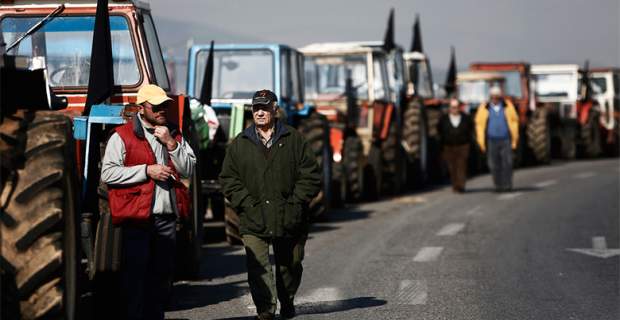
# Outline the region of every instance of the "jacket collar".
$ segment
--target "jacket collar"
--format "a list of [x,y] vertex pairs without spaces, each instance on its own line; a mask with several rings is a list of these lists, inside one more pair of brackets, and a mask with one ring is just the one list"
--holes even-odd
[[[145,139],[145,128],[144,128],[140,117],[141,117],[139,113],[133,117],[133,131],[136,136],[140,139]],[[178,131],[178,127],[174,124],[168,123],[166,126],[168,127],[171,136],[175,137]]]
[[[276,121],[274,129],[273,144],[274,144],[283,136],[288,134],[289,132],[285,125],[281,121],[277,120]],[[256,128],[255,124],[253,124],[247,128],[242,132],[243,136],[251,140],[254,144],[260,145],[261,143],[258,138],[256,132]]]
[[[508,105],[509,101],[507,99],[503,99],[500,101],[500,105],[502,108],[506,108]],[[489,109],[491,105],[491,102],[489,101],[487,101],[485,106],[487,110],[488,109]]]

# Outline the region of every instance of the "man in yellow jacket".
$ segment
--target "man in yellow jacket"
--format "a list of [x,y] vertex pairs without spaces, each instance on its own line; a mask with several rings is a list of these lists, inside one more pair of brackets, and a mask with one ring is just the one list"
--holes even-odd
[[512,190],[513,160],[512,150],[517,148],[519,136],[519,120],[518,115],[514,106],[509,100],[503,97],[502,90],[495,86],[490,89],[490,101],[481,104],[477,109],[475,118],[476,132],[476,138],[482,152],[486,152],[488,166],[492,174],[496,192],[506,192]]

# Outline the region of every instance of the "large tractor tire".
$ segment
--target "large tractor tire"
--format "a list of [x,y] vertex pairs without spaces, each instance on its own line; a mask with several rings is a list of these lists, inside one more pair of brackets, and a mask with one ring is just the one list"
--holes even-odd
[[549,124],[549,120],[547,116],[547,109],[543,108],[537,108],[529,120],[526,131],[527,144],[533,155],[534,159],[537,163],[546,164],[550,163],[551,159],[551,133]]
[[428,125],[427,129],[428,135],[428,173],[429,181],[436,183],[443,182],[448,176],[447,168],[443,163],[441,156],[441,148],[439,139],[439,135],[437,127],[442,114],[441,110],[438,108],[426,108],[426,122]]
[[332,155],[329,137],[329,129],[327,119],[322,115],[316,112],[312,112],[307,118],[300,120],[298,129],[302,134],[311,147],[321,171],[321,190],[317,196],[309,203],[309,211],[313,220],[319,220],[324,219],[326,213],[329,209],[332,202]]
[[600,114],[599,110],[591,109],[588,115],[587,122],[581,126],[580,131],[581,140],[582,144],[581,149],[581,155],[586,158],[593,158],[598,156],[601,154],[602,150],[601,132],[599,122]]
[[230,207],[230,203],[226,202],[224,218],[225,222],[225,227],[226,241],[231,245],[243,245],[239,229],[240,222],[240,218],[238,214],[234,209]]
[[342,162],[341,187],[341,193],[346,202],[357,202],[361,200],[363,196],[365,187],[363,160],[363,146],[359,137],[355,135],[352,135],[345,138]]
[[577,128],[577,124],[572,121],[566,120],[562,122],[561,127],[560,137],[561,141],[561,157],[567,160],[572,160],[576,158],[576,143],[577,137],[576,132]]
[[[2,314],[2,319],[37,319],[42,318],[77,319],[78,279],[79,261],[77,203],[78,190],[76,180],[77,171],[74,165],[75,153],[75,143],[72,137],[71,121],[63,115],[55,112],[21,112],[5,117],[0,125],[0,142],[4,161],[5,156],[13,157],[14,161],[2,162],[4,177],[1,200],[2,210],[0,229],[2,240],[2,273],[7,276],[2,283],[4,301],[18,302],[19,306],[8,307],[9,312],[19,310],[19,314]],[[17,297],[5,297],[5,287],[14,288]],[[15,283],[6,283],[5,279],[12,279]]]
[[381,160],[382,164],[381,169],[381,195],[396,195],[406,189],[407,179],[407,165],[406,156],[401,144],[401,141],[396,121],[392,121],[388,133],[388,137],[381,144]]
[[428,144],[427,125],[425,111],[422,103],[418,100],[413,100],[407,107],[404,112],[403,121],[403,128],[402,137],[407,154],[411,164],[410,176],[407,181],[417,187],[423,187],[428,179]]

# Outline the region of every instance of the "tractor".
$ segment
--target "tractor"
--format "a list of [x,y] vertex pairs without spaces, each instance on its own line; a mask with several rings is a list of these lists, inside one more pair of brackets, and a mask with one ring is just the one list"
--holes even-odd
[[350,202],[375,199],[382,195],[396,194],[406,186],[408,176],[406,155],[401,142],[402,131],[401,110],[396,102],[400,95],[394,89],[398,85],[390,83],[399,77],[393,73],[397,71],[390,66],[391,55],[403,53],[397,48],[388,52],[380,42],[346,42],[344,43],[320,43],[308,45],[300,49],[305,57],[306,99],[315,104],[318,111],[329,119],[330,141],[333,151],[334,189],[340,202]]
[[618,156],[620,149],[619,143],[620,137],[619,124],[620,118],[620,68],[596,68],[591,70],[590,76],[590,80],[593,92],[593,97],[597,102],[601,109],[601,124],[603,131],[604,147],[605,154],[609,156]]
[[548,110],[541,106],[537,106],[536,99],[530,84],[530,64],[523,62],[519,62],[483,63],[479,62],[470,64],[470,70],[475,71],[481,71],[499,73],[504,76],[505,96],[512,101],[519,115],[520,128],[519,129],[520,137],[518,146],[515,152],[515,165],[518,166],[537,163],[546,164],[551,161],[551,136],[549,114]]
[[[2,278],[2,319],[60,318],[64,319],[111,318],[114,308],[104,304],[93,311],[103,293],[99,289],[111,284],[120,267],[120,228],[111,224],[106,187],[99,179],[100,163],[106,140],[112,129],[133,117],[138,109],[135,105],[137,89],[146,84],[156,84],[168,90],[169,86],[155,27],[148,4],[135,1],[73,1],[68,2],[3,0],[0,9],[0,40],[2,55],[0,72],[1,100],[0,144],[2,165],[0,228],[2,244],[0,271]],[[202,237],[200,185],[195,175],[183,183],[190,187],[192,207],[188,221],[178,221],[179,266],[184,274],[195,275],[199,272]],[[195,147],[196,138],[185,97],[176,95],[174,105],[169,112],[170,122],[178,125],[186,139]]]
[[[322,172],[322,189],[318,196],[310,203],[309,208],[314,220],[323,219],[332,202],[331,181],[331,152],[326,118],[310,105],[304,103],[303,57],[297,50],[283,44],[217,44],[212,48],[208,45],[193,45],[189,52],[187,92],[188,96],[203,96],[203,87],[208,82],[212,82],[207,94],[211,97],[208,102],[215,111],[220,124],[214,139],[199,151],[205,155],[207,165],[201,177],[205,191],[204,196],[210,199],[215,216],[223,207],[227,240],[232,244],[240,243],[238,227],[239,218],[232,208],[223,205],[224,200],[217,180],[220,172],[227,144],[252,122],[251,109],[251,100],[255,90],[268,89],[274,92],[278,98],[279,111],[278,118],[298,129],[311,145]],[[211,72],[206,71],[211,59]]]
[[572,65],[532,65],[531,70],[531,80],[535,91],[537,102],[536,109],[544,108],[548,115],[551,134],[552,148],[554,154],[558,154],[565,159],[573,159],[578,156],[591,158],[600,155],[602,151],[601,119],[602,113],[601,107],[593,97],[589,83],[589,76],[583,76],[589,74],[587,66],[582,70],[577,64]]

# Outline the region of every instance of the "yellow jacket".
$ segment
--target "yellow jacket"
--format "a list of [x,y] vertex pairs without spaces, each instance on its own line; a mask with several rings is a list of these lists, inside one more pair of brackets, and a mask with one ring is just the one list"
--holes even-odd
[[[483,103],[478,106],[475,117],[475,123],[476,139],[478,144],[483,152],[486,152],[486,132],[489,115],[488,103]],[[505,99],[504,102],[505,108],[504,113],[508,126],[510,132],[512,148],[514,151],[517,147],[519,136],[519,118],[516,110],[513,104],[509,100]]]

